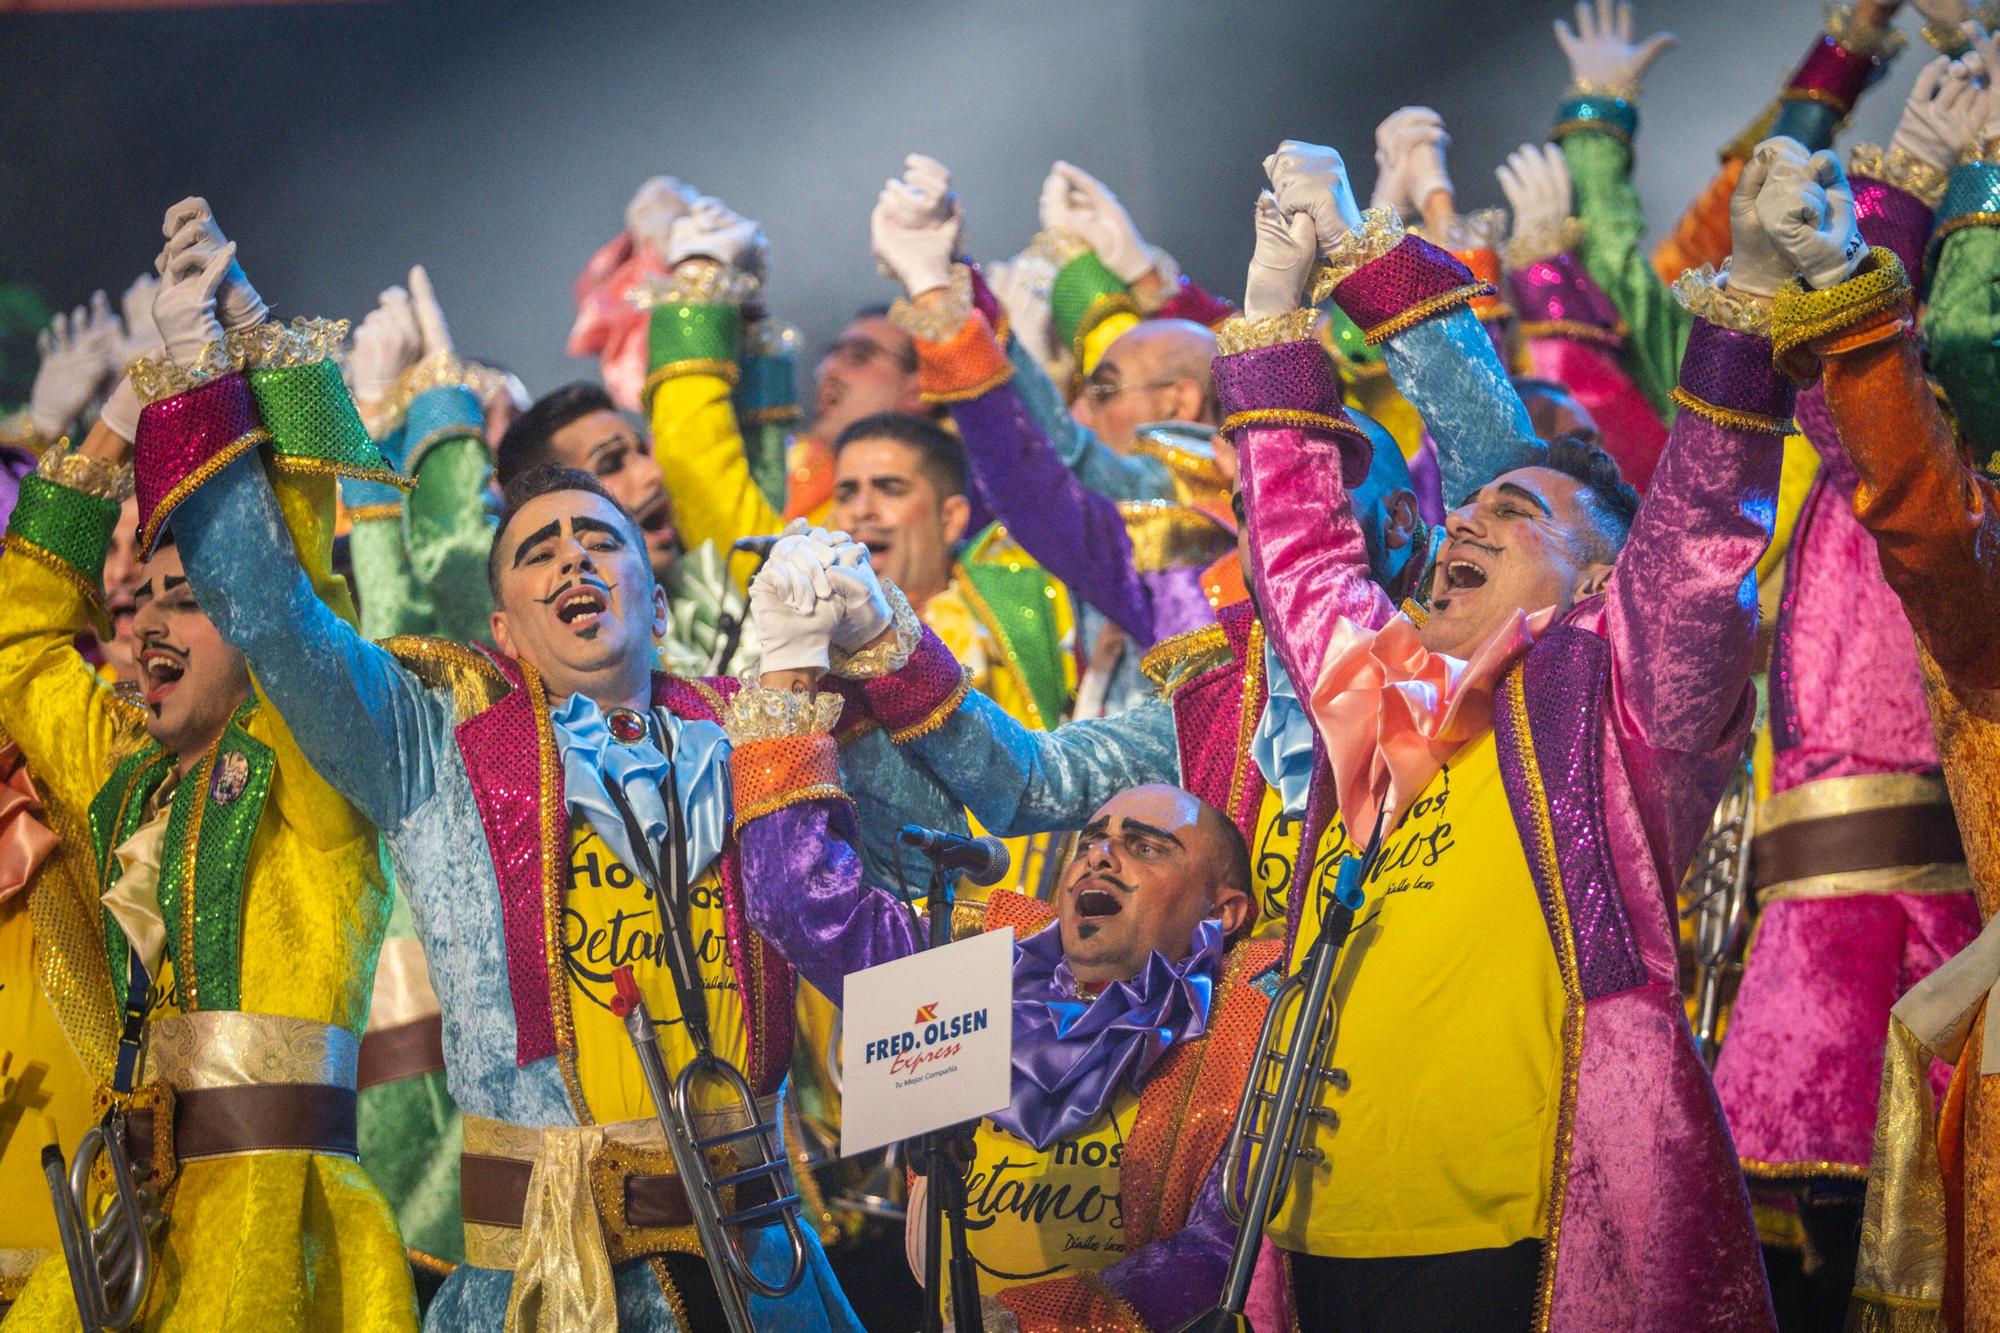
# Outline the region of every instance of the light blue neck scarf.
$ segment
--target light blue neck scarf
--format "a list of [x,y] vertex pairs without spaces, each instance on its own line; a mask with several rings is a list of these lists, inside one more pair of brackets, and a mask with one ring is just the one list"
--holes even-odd
[[1296,695],[1293,683],[1267,640],[1264,645],[1264,663],[1268,694],[1266,706],[1255,727],[1250,743],[1250,754],[1268,785],[1278,789],[1285,813],[1294,817],[1303,815],[1312,773],[1313,723]]
[[[660,787],[670,763],[650,731],[645,739],[630,745],[613,740],[601,708],[587,697],[575,693],[551,712],[551,720],[563,760],[565,797],[571,808],[581,813],[616,856],[637,873],[644,860],[635,856],[624,820],[607,792],[607,784],[616,782],[650,842],[657,847],[668,834],[669,822]],[[710,721],[682,720],[664,709],[654,709],[648,717],[654,727],[664,727],[673,752],[671,766],[681,809],[690,882],[706,870],[720,853],[731,815],[730,745],[722,728]]]

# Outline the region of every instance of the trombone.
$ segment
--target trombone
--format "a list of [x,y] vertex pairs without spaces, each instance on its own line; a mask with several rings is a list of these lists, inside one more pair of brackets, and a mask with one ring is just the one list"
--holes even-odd
[[[699,1052],[671,1083],[659,1050],[654,1024],[628,965],[616,970],[613,1009],[623,1017],[675,1163],[717,1292],[733,1333],[755,1333],[748,1306],[748,1292],[775,1301],[791,1293],[803,1278],[807,1258],[798,1197],[790,1179],[787,1160],[778,1146],[776,1121],[762,1117],[752,1090],[737,1068],[708,1049],[705,1029],[689,1024]],[[781,1222],[789,1251],[789,1268],[781,1283],[768,1283],[755,1272],[744,1244],[745,1229]],[[733,1107],[727,1115],[735,1126],[703,1138],[695,1133],[696,1091],[704,1084],[718,1088]],[[738,1144],[751,1148],[751,1164],[719,1176],[711,1170],[709,1152]],[[724,1191],[767,1182],[776,1198],[725,1212]]]
[[1680,919],[1694,918],[1696,989],[1694,1036],[1702,1060],[1712,1068],[1719,1052],[1719,1036],[1725,984],[1730,973],[1738,969],[1751,897],[1751,849],[1754,832],[1755,785],[1752,759],[1755,732],[1720,800],[1683,883]]
[[[54,1206],[60,1238],[82,1328],[88,1333],[126,1329],[137,1321],[145,1305],[153,1269],[149,1234],[160,1218],[150,1207],[150,1196],[138,1186],[125,1142],[126,1116],[114,1106],[99,1124],[86,1131],[66,1171],[60,1148],[52,1143],[43,1147],[40,1160]],[[90,1179],[94,1163],[102,1155],[113,1183],[113,1194],[97,1223],[90,1222]]]
[[[1325,1154],[1303,1142],[1311,1123],[1330,1121],[1331,1114],[1317,1105],[1320,1087],[1343,1084],[1344,1072],[1327,1065],[1338,1017],[1330,998],[1338,958],[1364,900],[1361,888],[1379,859],[1384,821],[1380,820],[1362,857],[1343,856],[1331,895],[1321,904],[1321,929],[1301,969],[1286,978],[1272,998],[1259,1037],[1257,1051],[1223,1154],[1222,1202],[1226,1213],[1238,1229],[1217,1307],[1183,1324],[1177,1333],[1217,1333],[1248,1328],[1244,1310],[1262,1235],[1287,1196],[1295,1162],[1318,1163]],[[1272,1069],[1278,1073],[1276,1090],[1266,1090]],[[1275,1043],[1282,1027],[1288,1037],[1282,1048]]]

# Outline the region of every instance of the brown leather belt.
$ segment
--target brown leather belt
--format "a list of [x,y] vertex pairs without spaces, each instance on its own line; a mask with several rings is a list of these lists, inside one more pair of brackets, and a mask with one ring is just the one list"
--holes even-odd
[[359,1047],[357,1085],[360,1090],[445,1069],[441,1015],[433,1015],[384,1029],[371,1029],[362,1036]]
[[[173,1094],[172,1157],[177,1164],[204,1158],[256,1152],[305,1151],[357,1158],[355,1090],[326,1084],[257,1084],[183,1090]],[[140,1162],[151,1163],[155,1144],[154,1110],[139,1107],[128,1114],[127,1131],[133,1156]]]
[[1753,885],[1760,888],[1814,876],[1905,866],[1964,862],[1965,854],[1953,811],[1948,804],[1922,804],[1880,808],[1818,818],[1798,820],[1755,834],[1751,847]]
[[[465,1153],[461,1155],[461,1214],[466,1223],[515,1228],[521,1228],[533,1163],[507,1157]],[[693,1219],[685,1192],[677,1176],[631,1175],[624,1179],[624,1212],[626,1225],[637,1227],[675,1227],[689,1225]]]

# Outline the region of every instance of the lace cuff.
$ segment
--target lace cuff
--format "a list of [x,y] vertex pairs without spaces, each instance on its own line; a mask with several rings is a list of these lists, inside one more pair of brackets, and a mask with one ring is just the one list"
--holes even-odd
[[1934,209],[1942,201],[1950,173],[1902,148],[1884,149],[1876,144],[1857,144],[1850,150],[1847,166],[1849,176],[1868,177],[1909,193]]
[[787,691],[750,685],[736,694],[727,704],[722,718],[733,747],[729,762],[734,792],[732,824],[738,830],[752,820],[795,804],[816,799],[848,799],[840,780],[838,747],[831,732],[845,703],[839,694]]
[[683,304],[744,306],[754,304],[761,291],[761,283],[754,274],[708,259],[692,259],[681,262],[670,274],[649,277],[627,290],[626,301],[642,311]]
[[1721,283],[1727,272],[1719,272],[1711,265],[1704,265],[1700,270],[1686,270],[1671,288],[1675,297],[1689,313],[1718,326],[1758,337],[1769,337],[1771,333],[1771,309],[1769,304],[1729,292]]
[[945,300],[930,306],[920,306],[901,296],[892,303],[889,314],[890,321],[918,340],[935,344],[947,343],[959,331],[974,309],[970,269],[963,263],[956,262],[951,265]]
[[1225,321],[1216,331],[1218,355],[1228,356],[1247,351],[1276,346],[1285,343],[1311,340],[1319,312],[1308,306],[1281,315],[1258,318],[1235,316]]
[[832,674],[849,679],[865,680],[888,675],[900,670],[908,663],[923,637],[923,625],[904,594],[893,582],[883,579],[881,585],[892,610],[894,637],[852,653],[830,644],[830,670]]
[[51,446],[40,457],[35,470],[38,475],[56,484],[92,497],[120,504],[133,494],[133,474],[129,464],[115,463],[84,456],[75,447],[64,440]]
[[1827,4],[1825,33],[1849,53],[1879,61],[1889,60],[1902,49],[1906,40],[1904,34],[1892,28],[1863,24],[1857,20],[1852,5]]
[[1393,251],[1406,234],[1402,220],[1394,207],[1370,208],[1363,215],[1362,225],[1339,239],[1330,253],[1324,255],[1312,278],[1311,299],[1314,304],[1323,301],[1341,281],[1359,269]]
[[330,360],[345,339],[350,326],[348,321],[298,317],[290,325],[268,320],[250,328],[229,333],[206,346],[191,364],[183,365],[163,356],[136,359],[129,372],[136,393],[145,405],[183,393],[202,384],[238,371],[279,370]]
[[723,725],[733,745],[818,735],[830,736],[845,703],[838,693],[775,689],[749,683],[729,700],[723,711]]
[[1503,256],[1509,269],[1521,269],[1540,261],[1575,250],[1582,242],[1586,229],[1580,218],[1569,216],[1554,224],[1538,223],[1525,228],[1518,226],[1504,247]]

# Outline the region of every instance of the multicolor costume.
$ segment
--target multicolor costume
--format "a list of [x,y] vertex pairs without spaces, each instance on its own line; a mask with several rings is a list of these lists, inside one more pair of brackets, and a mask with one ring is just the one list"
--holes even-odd
[[[1682,370],[1683,412],[1604,598],[1583,602],[1536,640],[1496,687],[1491,736],[1470,742],[1445,767],[1498,763],[1478,810],[1504,844],[1484,848],[1495,875],[1520,847],[1555,973],[1520,981],[1557,990],[1543,999],[1558,1074],[1524,1098],[1549,1097],[1540,1192],[1504,1214],[1543,1246],[1536,1327],[1769,1327],[1772,1319],[1746,1196],[1717,1104],[1687,1030],[1676,983],[1671,878],[1690,855],[1748,731],[1754,612],[1742,595],[1765,543],[1791,389],[1769,367],[1764,339],[1701,321]],[[1392,607],[1366,580],[1344,486],[1354,479],[1359,430],[1345,417],[1331,369],[1303,311],[1226,334],[1216,378],[1241,461],[1259,598],[1289,676],[1309,689],[1344,618],[1362,629],[1388,621]],[[1351,1196],[1342,1182],[1370,1177],[1339,1162],[1338,1137],[1371,1117],[1359,1070],[1339,1099],[1340,1128],[1313,1131],[1337,1165],[1329,1178],[1303,1167],[1275,1234],[1316,1254],[1394,1254],[1397,1238],[1373,1230],[1426,1187],[1421,1171],[1386,1195]],[[1374,223],[1344,241],[1334,274],[1350,312],[1459,291],[1468,273],[1431,246]],[[1360,1049],[1369,1026],[1394,1025],[1403,1046],[1402,1063],[1383,1067],[1418,1078],[1426,1067],[1394,1000],[1366,1018],[1359,1002],[1344,1010],[1335,1055]],[[1321,782],[1305,816],[1306,845],[1338,850],[1333,793]],[[1513,963],[1510,950],[1431,959],[1454,982]],[[1465,1150],[1451,1133],[1410,1147],[1436,1157],[1448,1180]],[[1471,1240],[1411,1223],[1442,1251],[1507,1244],[1515,1235]],[[1311,926],[1316,893],[1293,897],[1294,933]],[[1388,898],[1383,914],[1412,919],[1414,898]],[[1323,533],[1329,514],[1348,535],[1329,545]],[[1480,1229],[1506,1220],[1497,1210],[1479,1213]],[[1446,796],[1427,788],[1410,812]],[[1445,1052],[1452,1033],[1425,1026]]]
[[[1085,1328],[1170,1329],[1213,1303],[1234,1233],[1220,1207],[1218,1156],[1246,1078],[1279,951],[1275,941],[1224,946],[1212,921],[1186,961],[1154,957],[1129,985],[1109,988],[1096,1003],[1108,1028],[1146,1034],[1148,1054],[1123,1075],[1107,1044],[1070,1070],[1070,1105],[1055,1105],[1017,1073],[1015,1105],[1045,1114],[982,1121],[970,1175],[982,1290],[994,1294],[1027,1333]],[[749,918],[838,1003],[846,974],[923,948],[923,923],[890,894],[867,886],[852,847],[855,817],[842,792],[828,701],[759,692],[739,696],[730,729],[744,761],[737,766],[737,809],[763,812],[740,822]],[[988,899],[985,926],[1016,930],[1016,1068],[1035,1064],[1028,1046],[1061,1044],[1046,1014],[1077,999],[1060,966],[1061,946],[1048,906],[1004,891]],[[1075,1208],[1039,1213],[1005,1203],[1009,1190],[992,1185],[996,1159],[1042,1163],[1010,1177],[1023,1184],[1057,1173],[1067,1146],[1078,1165],[1062,1177]],[[1119,1199],[1114,1209],[1090,1208],[1091,1192]]]
[[[145,1043],[138,1085],[127,1097],[148,1174],[161,1183],[170,1217],[145,1318],[149,1328],[415,1326],[415,1301],[393,1214],[355,1158],[355,1087],[360,1035],[390,904],[372,823],[314,770],[280,711],[260,689],[244,702],[209,752],[181,779],[172,755],[146,737],[144,709],[100,681],[70,645],[98,601],[98,576],[118,504],[65,483],[89,472],[52,453],[14,511],[1,567],[5,728],[31,758],[57,825],[76,840],[64,854],[90,858],[90,898],[109,893],[89,955],[59,926],[40,942],[52,1005],[90,1073],[109,1082],[132,1040]],[[193,467],[225,458],[277,494],[269,515],[271,540],[295,542],[312,577],[301,574],[297,594],[333,624],[353,615],[345,587],[330,574],[334,471],[384,473],[328,355],[345,326],[304,323],[234,334],[203,375],[153,367],[156,398],[140,415],[137,478],[145,546],[156,540]],[[75,1298],[61,1257],[37,1270],[8,1318],[17,1327],[74,1327]],[[153,963],[144,921],[156,910],[165,953]],[[257,446],[271,445],[269,484]]]

